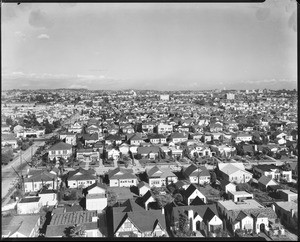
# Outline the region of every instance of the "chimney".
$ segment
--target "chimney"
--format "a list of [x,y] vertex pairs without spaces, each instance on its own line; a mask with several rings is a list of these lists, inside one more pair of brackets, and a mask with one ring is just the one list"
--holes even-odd
[[273,203],[271,206],[273,211],[275,211],[275,205]]
[[189,221],[191,219],[193,219],[193,210],[189,209],[191,210],[188,210],[188,217]]
[[92,222],[97,222],[98,221],[98,217],[97,216],[93,216],[92,218]]
[[290,209],[291,217],[295,216],[294,215],[294,209]]
[[160,209],[162,210],[162,214],[166,213],[165,212],[163,207]]

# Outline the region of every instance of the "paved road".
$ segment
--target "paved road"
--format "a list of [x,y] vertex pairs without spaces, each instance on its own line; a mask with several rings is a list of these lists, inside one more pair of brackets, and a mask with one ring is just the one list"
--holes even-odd
[[22,158],[22,163],[19,156],[17,157],[6,166],[2,168],[2,174],[1,172],[2,178],[2,185],[1,183],[2,190],[1,194],[2,196],[2,200],[9,192],[10,188],[12,188],[14,183],[17,181],[18,177],[13,168],[20,174],[22,173],[25,174],[25,172],[28,167],[27,163],[24,161],[30,161],[31,158],[39,147],[44,145],[44,142],[40,141],[38,141],[33,143],[33,145],[26,150],[21,152]]

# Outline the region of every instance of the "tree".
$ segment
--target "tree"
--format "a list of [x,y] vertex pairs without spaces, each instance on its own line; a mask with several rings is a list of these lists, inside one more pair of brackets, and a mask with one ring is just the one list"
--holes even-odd
[[6,118],[6,123],[8,126],[12,126],[14,124],[12,119],[13,118],[10,117]]
[[217,179],[216,173],[213,171],[211,174],[211,183],[214,185],[216,183]]
[[180,193],[176,193],[174,196],[174,201],[177,203],[182,203],[183,202],[183,198],[181,194]]
[[13,158],[14,157],[13,155],[13,151],[12,149],[8,149],[6,152],[2,153],[1,157],[2,163],[3,164],[7,165]]
[[190,229],[188,216],[186,214],[182,213],[180,213],[179,216],[179,227],[176,233],[177,236],[180,237],[187,237],[191,236],[192,232]]
[[75,225],[67,227],[64,231],[65,237],[85,237],[86,232],[85,230],[85,226],[84,226],[80,224],[75,224]]

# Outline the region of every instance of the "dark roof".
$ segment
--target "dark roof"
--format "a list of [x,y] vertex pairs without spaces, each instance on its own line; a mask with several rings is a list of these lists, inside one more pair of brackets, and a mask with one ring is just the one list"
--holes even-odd
[[196,186],[194,184],[190,184],[188,188],[184,191],[184,195],[186,198],[190,197],[191,194],[196,190],[197,190]]
[[104,139],[106,140],[110,140],[114,141],[115,140],[120,140],[118,141],[122,140],[121,141],[123,140],[121,136],[116,134],[117,135],[110,134]]
[[203,220],[206,221],[211,221],[212,218],[216,215],[218,214],[216,214],[209,208],[208,207],[203,217]]
[[55,180],[57,176],[56,175],[49,172],[45,170],[31,170],[28,175],[32,175],[32,176],[25,178],[24,177],[24,182],[30,182],[47,181],[51,181]]
[[143,195],[145,196],[142,196],[141,200],[143,203],[144,204],[146,203],[144,202],[148,202],[146,201],[151,197],[155,198],[154,197],[154,196],[151,190],[149,190]]
[[72,145],[62,142],[60,142],[52,146],[49,150],[68,150],[72,149]]
[[148,231],[153,231],[157,223],[161,224],[162,229],[166,229],[165,218],[164,214],[162,214],[161,210],[146,210],[141,207],[138,205],[132,200],[128,200],[124,203],[123,203],[121,207],[113,207],[113,232],[115,233],[125,221],[128,218],[141,232]]
[[273,164],[268,165],[267,164],[263,165],[257,165],[253,167],[261,170],[264,171],[270,171],[272,169],[278,169],[280,168]]
[[266,185],[273,179],[271,177],[265,176],[264,175],[260,177],[258,181],[258,183],[260,183],[264,185]]
[[205,166],[201,166],[197,167],[196,165],[192,164],[184,170],[184,174],[188,177],[193,176],[210,176],[210,174],[208,170]]
[[57,193],[57,190],[49,189],[44,189],[40,192],[38,193],[41,194],[46,194]]
[[83,134],[83,136],[82,136],[84,140],[98,140],[98,133],[94,133],[92,134]]
[[[133,170],[131,169],[126,169],[118,167],[119,168],[117,168],[113,170],[109,170],[108,173],[108,178],[111,179],[137,179],[137,178],[133,172]],[[119,172],[122,174],[117,174]]]
[[192,206],[201,205],[205,205],[204,201],[202,200],[201,200],[197,195],[195,199],[193,199],[193,201],[189,204]]
[[[70,171],[68,175],[68,180],[91,180],[96,179],[96,177],[95,170],[91,169],[90,170],[86,170],[81,167],[80,167],[74,171]],[[77,174],[80,173],[82,174]]]
[[96,181],[96,182],[86,188],[87,191],[91,190],[92,188],[99,187],[105,190],[107,189],[105,188],[107,188],[105,184],[101,183]]
[[145,154],[154,153],[158,153],[159,151],[159,147],[157,146],[152,146],[148,147],[138,147],[137,150],[137,154]]

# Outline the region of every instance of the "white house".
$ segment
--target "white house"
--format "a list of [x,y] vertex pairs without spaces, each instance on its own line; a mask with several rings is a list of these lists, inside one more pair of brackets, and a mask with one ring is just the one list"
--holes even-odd
[[41,197],[35,196],[30,196],[28,197],[23,197],[19,202],[17,205],[17,213],[20,214],[30,214],[39,213],[42,206]]
[[224,179],[231,182],[241,183],[245,183],[252,179],[253,174],[245,170],[243,163],[236,163],[230,162],[232,163],[218,163],[218,168],[223,178]]
[[184,199],[189,206],[191,202],[197,197],[199,197],[205,204],[207,201],[207,200],[205,196],[200,192],[201,191],[194,186],[196,185],[191,184],[184,192]]
[[154,166],[146,172],[148,179],[149,186],[151,187],[155,186],[156,187],[160,187],[165,186],[171,183],[175,183],[178,181],[178,177],[172,172],[167,168],[165,169],[159,168],[158,166]]
[[72,145],[63,142],[59,142],[51,147],[48,151],[49,151],[49,155],[48,156],[50,160],[56,159],[58,164],[58,158],[62,157],[62,158],[66,159],[70,157],[72,154]]
[[45,189],[40,192],[39,192],[38,196],[41,198],[40,201],[42,204],[42,206],[54,206],[58,203],[57,196],[57,192],[58,191],[54,190]]
[[138,181],[137,177],[133,174],[133,170],[131,169],[127,169],[119,168],[119,167],[117,168],[109,171],[107,175],[108,175],[109,183],[110,187],[125,187],[136,186],[138,182]]

